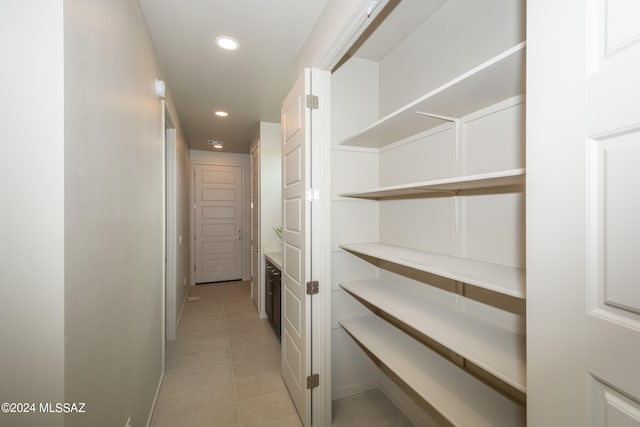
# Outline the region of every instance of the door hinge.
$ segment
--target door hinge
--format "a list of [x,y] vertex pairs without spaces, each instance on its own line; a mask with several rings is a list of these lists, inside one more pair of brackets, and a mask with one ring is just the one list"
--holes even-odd
[[319,374],[314,374],[307,377],[307,389],[311,389],[316,388],[319,386]]
[[198,266],[194,265],[194,272],[197,271],[197,267]]
[[306,284],[306,294],[309,295],[315,295],[319,293],[319,282],[317,281],[308,281]]
[[318,109],[319,107],[319,100],[318,96],[314,95],[306,95],[306,107],[310,109]]
[[316,202],[318,201],[320,196],[319,194],[319,190],[312,188],[308,188],[306,191],[306,201],[309,202]]

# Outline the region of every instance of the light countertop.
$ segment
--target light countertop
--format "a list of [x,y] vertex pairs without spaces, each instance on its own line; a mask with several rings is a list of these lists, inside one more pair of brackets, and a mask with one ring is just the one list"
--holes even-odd
[[268,260],[281,270],[282,270],[283,261],[282,252],[265,252],[264,255]]

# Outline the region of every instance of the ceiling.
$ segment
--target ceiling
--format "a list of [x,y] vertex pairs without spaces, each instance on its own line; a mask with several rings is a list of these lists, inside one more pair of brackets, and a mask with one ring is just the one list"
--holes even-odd
[[[153,40],[167,87],[176,109],[183,132],[191,148],[248,154],[251,141],[256,134],[259,121],[280,122],[280,104],[297,78],[296,57],[327,1],[320,0],[139,0]],[[239,40],[240,48],[235,51],[224,51],[215,45],[215,38],[220,35],[227,35]],[[219,140],[224,142],[223,150],[216,150],[207,144],[207,140]],[[227,118],[219,118],[214,115],[215,110],[225,110],[230,114]]]

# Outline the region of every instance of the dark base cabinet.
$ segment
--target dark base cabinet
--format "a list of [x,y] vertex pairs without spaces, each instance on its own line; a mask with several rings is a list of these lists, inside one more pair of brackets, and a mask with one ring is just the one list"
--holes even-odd
[[281,270],[268,260],[265,260],[266,264],[265,268],[266,298],[266,310],[268,318],[278,337],[281,335]]

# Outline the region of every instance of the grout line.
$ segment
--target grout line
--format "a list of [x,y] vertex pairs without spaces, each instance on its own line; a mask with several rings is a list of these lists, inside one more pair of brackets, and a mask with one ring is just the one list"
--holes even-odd
[[236,417],[238,426],[242,427],[241,422],[240,415],[239,400],[237,388],[235,371],[233,357],[231,350],[229,332],[229,325],[227,317],[228,315],[226,310],[224,310],[226,303],[223,297],[223,311],[224,315],[225,323],[225,334],[229,353],[231,373],[232,377],[232,382],[234,390],[234,404],[236,413]]

